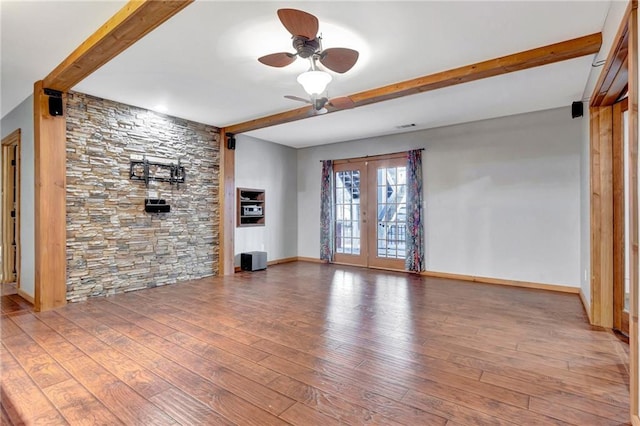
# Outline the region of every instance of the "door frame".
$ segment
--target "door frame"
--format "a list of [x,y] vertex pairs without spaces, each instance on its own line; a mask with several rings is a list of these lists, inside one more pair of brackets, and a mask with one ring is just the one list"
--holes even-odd
[[[334,209],[333,220],[334,234],[333,232],[334,244],[333,263],[356,266],[368,267],[367,251],[368,247],[367,240],[368,234],[367,230],[368,226],[367,221],[367,200],[368,190],[367,165],[365,161],[334,161],[333,166],[333,174],[332,183],[334,186],[333,190],[334,196],[332,209]],[[335,198],[335,188],[336,182],[335,177],[337,173],[345,171],[357,171],[360,173],[359,188],[359,200],[360,210],[359,214],[360,232],[360,255],[341,253],[337,253],[337,245],[338,233],[335,229],[337,220],[336,208],[337,202]]]
[[613,208],[613,233],[614,237],[613,252],[613,328],[628,336],[629,330],[629,313],[624,311],[625,299],[625,264],[627,253],[625,214],[627,207],[625,197],[625,163],[629,162],[629,158],[625,158],[624,141],[624,126],[623,113],[628,110],[628,97],[613,104],[612,129],[613,133],[612,162]]
[[[373,186],[368,188],[368,200],[367,211],[374,212],[375,216],[369,215],[369,222],[366,229],[368,236],[368,259],[367,266],[370,268],[377,268],[389,270],[397,270],[404,271],[406,255],[403,259],[384,258],[378,257],[378,219],[377,215],[378,211],[377,188],[377,172],[380,167],[399,167],[407,165],[406,154],[401,157],[396,156],[387,158],[381,158],[369,161],[367,165],[367,175],[368,183]],[[401,160],[403,162],[400,166]],[[405,247],[405,254],[407,249]]]
[[[20,220],[21,194],[21,161],[20,157],[21,151],[21,130],[17,129],[3,139],[1,143],[2,149],[2,199],[0,204],[2,211],[2,220],[0,231],[2,237],[1,241],[2,263],[2,284],[14,282],[14,280],[8,280],[7,277],[9,269],[11,246],[9,227],[13,225],[11,218],[11,212],[13,209],[10,202],[12,198],[15,205],[15,242],[16,246],[15,257],[16,276],[15,277],[16,288],[20,289],[21,263],[21,245],[20,241],[21,227]],[[11,159],[9,154],[12,149],[15,149],[15,183],[14,176],[9,176],[8,172],[11,166]],[[15,184],[15,197],[11,197],[11,192]]]
[[637,209],[637,177],[633,168],[637,161],[637,75],[637,45],[637,2],[633,1],[628,6],[603,70],[597,82],[589,103],[590,147],[590,252],[591,270],[589,318],[593,325],[612,328],[614,319],[613,309],[614,301],[614,247],[624,244],[614,232],[614,189],[613,184],[614,116],[613,105],[628,91],[630,168],[629,184],[630,202],[628,208],[630,216],[631,269],[630,273],[631,301],[633,306],[633,289],[637,282],[637,268],[634,264],[637,260],[637,236],[638,222],[635,216]]
[[640,394],[639,354],[640,350],[638,312],[639,255],[638,250],[638,93],[638,33],[637,0],[631,0],[628,5],[601,74],[597,82],[589,104],[590,120],[590,216],[591,272],[589,317],[592,324],[609,328],[613,326],[613,246],[623,244],[613,232],[613,162],[612,129],[613,105],[626,90],[628,94],[629,159],[629,205],[625,207],[629,213],[630,257],[629,367],[630,419],[634,425],[640,425]]
[[[371,182],[376,183],[377,167],[371,167],[371,163],[392,162],[407,158],[407,151],[393,153],[344,159],[333,160],[333,175],[338,171],[352,170],[359,169],[361,174],[360,182],[361,228],[361,253],[359,257],[334,252],[332,263],[346,265],[359,266],[368,268],[401,271],[406,272],[403,259],[401,269],[397,265],[398,260],[371,262],[372,253],[377,257],[376,245],[377,227],[377,214],[370,215],[370,212],[377,212],[375,192],[376,185],[373,185],[374,191],[369,188]],[[374,226],[374,230],[370,231],[370,226]]]

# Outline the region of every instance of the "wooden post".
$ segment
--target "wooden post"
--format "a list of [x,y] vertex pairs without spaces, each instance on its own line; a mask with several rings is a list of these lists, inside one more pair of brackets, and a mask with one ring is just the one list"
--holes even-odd
[[613,219],[612,142],[613,138],[612,121],[612,106],[590,107],[591,145],[591,279],[591,300],[592,320],[594,325],[611,328],[613,324]]
[[225,130],[223,127],[220,131],[220,151],[221,155],[220,164],[220,192],[219,203],[220,220],[219,239],[220,243],[219,250],[219,275],[232,275],[235,270],[234,236],[235,228],[234,224],[235,188],[235,149],[227,149],[227,139]]
[[[35,310],[42,311],[66,305],[66,132],[66,119],[64,115],[54,117],[49,114],[49,97],[44,92],[43,81],[37,81],[34,86],[34,136],[35,160]],[[66,111],[66,94],[63,94],[63,111]]]

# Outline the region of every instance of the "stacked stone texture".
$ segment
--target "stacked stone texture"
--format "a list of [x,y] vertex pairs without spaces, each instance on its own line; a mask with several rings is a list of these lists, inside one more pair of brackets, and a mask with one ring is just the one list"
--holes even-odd
[[[71,91],[67,104],[67,300],[73,302],[96,296],[101,296],[180,282],[217,274],[219,210],[218,206],[219,152],[219,128],[177,118]],[[179,158],[185,167],[186,182],[178,187],[166,182],[150,182],[148,189],[143,182],[129,179],[130,158],[133,154],[160,157],[175,161]],[[171,213],[145,213],[144,200],[154,193],[171,205]]]

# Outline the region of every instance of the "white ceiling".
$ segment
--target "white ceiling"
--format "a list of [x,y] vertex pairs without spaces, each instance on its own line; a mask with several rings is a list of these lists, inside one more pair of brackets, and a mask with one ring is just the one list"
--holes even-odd
[[[324,47],[349,47],[360,51],[359,63],[346,74],[334,74],[329,89],[330,98],[347,95],[393,83],[601,31],[609,8],[610,1],[427,2],[369,1],[332,2],[196,1],[76,86],[74,90],[150,109],[165,104],[168,114],[218,126],[229,125],[296,108],[303,105],[282,97],[288,95],[306,96],[295,78],[308,67],[301,58],[287,68],[270,68],[255,59],[271,52],[292,51],[290,36],[278,20],[275,10],[285,7],[299,8],[319,18]],[[249,132],[254,137],[296,147],[307,146],[400,132],[395,126],[416,123],[408,131],[563,106],[582,98],[595,54],[580,58],[349,110]],[[0,2],[2,34],[2,116],[28,96],[35,81],[44,77],[93,31],[125,3],[117,1],[31,2]]]
[[1,64],[0,68],[1,80],[0,93],[2,118],[32,93],[34,82],[42,79],[100,26],[124,5],[127,1],[12,1],[0,0],[0,30]]

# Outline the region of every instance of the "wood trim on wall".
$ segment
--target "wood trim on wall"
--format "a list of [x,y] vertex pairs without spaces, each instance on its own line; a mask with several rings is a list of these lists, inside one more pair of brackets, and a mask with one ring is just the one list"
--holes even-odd
[[632,5],[630,3],[626,10],[621,24],[617,31],[615,41],[607,58],[592,95],[590,104],[591,106],[612,105],[627,88],[628,84],[628,62],[627,64],[629,41],[629,27],[628,23]]
[[[485,277],[460,274],[449,273],[433,271],[421,271],[420,276],[439,278],[454,279],[464,281],[488,284],[500,285],[551,291],[574,294],[580,294],[580,298],[584,298],[580,288],[562,285],[538,283],[532,282]],[[295,258],[288,258],[283,260],[290,261],[298,261],[316,263],[327,263],[318,258],[306,257],[299,256]],[[403,271],[398,270],[382,269],[387,271],[411,273],[405,270]],[[357,265],[351,265],[343,264],[345,266],[362,267]],[[284,263],[282,260],[276,263]],[[382,268],[373,268],[377,270]]]
[[[290,263],[295,262],[299,260],[298,257],[290,257],[288,258],[284,258],[272,260],[267,262],[267,266],[271,266],[281,264]],[[235,266],[234,268],[235,272],[240,272],[241,270],[241,266]]]
[[275,259],[267,262],[267,265],[271,266],[272,265],[273,265],[296,262],[299,259],[296,257],[287,257],[289,258],[285,258]]
[[592,315],[591,310],[589,307],[590,306],[587,302],[587,298],[583,292],[580,288],[579,294],[583,307],[588,318],[590,324],[594,323],[593,322],[591,315]]
[[613,105],[627,89],[629,43],[629,22],[633,5],[629,3],[610,52],[591,96],[590,109],[590,238],[591,264],[591,322],[595,325],[611,328],[614,322],[613,316],[614,246],[622,243],[614,233],[614,185],[613,168],[614,164]]
[[233,274],[235,270],[234,236],[235,230],[234,221],[235,223],[235,150],[228,149],[226,131],[223,127],[220,131],[220,149],[221,157],[220,172],[219,209],[220,213],[219,246],[219,266],[218,273],[220,276]]
[[591,191],[591,298],[592,324],[610,327],[613,320],[613,312],[609,313],[609,306],[613,304],[613,245],[622,245],[619,233],[614,233],[613,202],[614,198],[613,167],[613,148],[608,141],[613,139],[611,125],[612,109],[611,105],[621,96],[626,88],[629,94],[629,142],[630,150],[629,167],[630,171],[629,180],[630,204],[627,208],[630,216],[630,242],[631,246],[630,273],[630,360],[630,419],[636,424],[638,416],[638,390],[639,386],[638,363],[638,204],[637,158],[638,140],[638,57],[637,0],[632,0],[627,8],[604,68],[599,78],[591,98],[590,111],[594,116],[590,121]]
[[299,256],[296,258],[298,262],[299,261],[314,263],[327,263],[319,258],[307,257]]
[[[35,182],[35,311],[43,311],[66,305],[66,137],[66,116],[49,116],[48,98],[45,94],[42,80],[34,84],[34,120]],[[66,95],[63,95],[63,110],[66,110]]]
[[613,269],[612,273],[613,287],[613,328],[628,334],[628,318],[622,313],[625,301],[625,253],[626,249],[625,234],[625,178],[624,167],[625,163],[624,154],[624,126],[623,113],[628,109],[628,99],[613,103],[612,128],[612,182],[613,210],[612,214],[613,222]]
[[591,186],[591,221],[590,225],[591,233],[591,304],[593,324],[609,328],[613,327],[613,198],[612,167],[613,129],[612,124],[613,112],[612,106],[590,107],[590,116]]
[[628,206],[630,221],[629,229],[630,239],[630,313],[629,318],[630,354],[629,358],[630,366],[630,412],[632,421],[634,425],[640,424],[638,417],[639,413],[639,387],[640,383],[639,362],[640,343],[638,333],[638,298],[639,275],[638,264],[639,260],[638,251],[639,236],[638,215],[638,137],[638,51],[639,47],[638,40],[638,31],[637,0],[630,2],[631,11],[628,17],[629,44],[628,49],[628,99],[629,143],[629,191],[630,197]]
[[35,301],[34,297],[33,297],[22,290],[23,289],[17,288],[17,294],[22,298],[31,304],[35,306]]
[[19,143],[21,139],[21,129],[16,129],[4,138],[2,140],[2,145],[13,145]]
[[[11,209],[7,206],[12,200],[15,204],[15,241],[16,245],[15,260],[15,264],[17,273],[15,278],[16,288],[20,288],[21,264],[21,246],[20,242],[21,232],[20,214],[21,204],[21,129],[17,129],[2,139],[3,169],[3,173],[7,171],[11,168],[11,159],[7,155],[12,147],[16,148],[15,181],[13,176],[2,175],[2,208],[3,212],[2,223],[2,229],[0,233],[2,237],[2,283],[14,282],[6,277],[14,273],[8,269],[12,266],[13,262],[4,262],[10,259],[9,251],[13,241],[9,240],[8,230],[13,225],[11,215],[7,214]],[[13,188],[14,184],[16,189],[15,196],[10,195],[6,189]]]
[[551,291],[575,294],[579,294],[581,288],[561,285],[549,284],[503,279],[469,275],[430,271],[422,271],[420,275],[429,277],[451,279],[487,284],[500,285],[516,287]]

